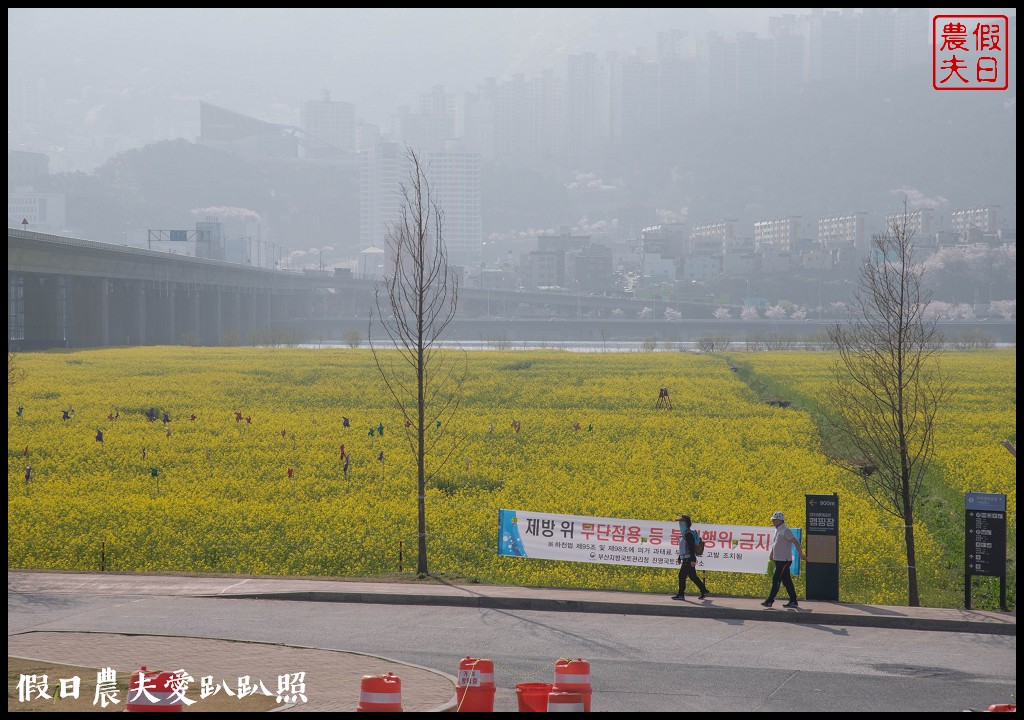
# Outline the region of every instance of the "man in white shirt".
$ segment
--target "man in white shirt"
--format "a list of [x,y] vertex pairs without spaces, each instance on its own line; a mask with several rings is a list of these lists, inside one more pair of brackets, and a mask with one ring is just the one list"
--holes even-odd
[[792,530],[785,524],[784,515],[781,511],[775,511],[771,517],[771,521],[776,530],[770,549],[770,558],[775,564],[772,580],[771,591],[768,598],[760,604],[767,608],[771,608],[780,589],[780,585],[784,585],[789,596],[789,601],[783,606],[789,608],[798,608],[797,594],[795,589],[790,570],[792,559],[791,547],[795,548],[800,558],[806,561],[806,556]]

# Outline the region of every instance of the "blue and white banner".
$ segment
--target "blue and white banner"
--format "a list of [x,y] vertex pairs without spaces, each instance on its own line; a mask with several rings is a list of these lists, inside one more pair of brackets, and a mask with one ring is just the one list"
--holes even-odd
[[[498,554],[503,556],[663,568],[677,568],[678,546],[681,535],[678,523],[672,522],[565,515],[501,509],[499,513]],[[762,574],[769,570],[769,548],[775,533],[775,527],[722,525],[699,523],[692,526],[705,541],[705,553],[697,559],[697,569]],[[799,556],[793,551],[792,574],[799,574]],[[803,534],[800,528],[792,528],[799,542]]]

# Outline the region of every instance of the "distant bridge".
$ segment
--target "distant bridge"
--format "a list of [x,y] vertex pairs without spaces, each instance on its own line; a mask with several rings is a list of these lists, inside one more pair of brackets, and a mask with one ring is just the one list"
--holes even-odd
[[[374,306],[374,281],[337,275],[332,272],[301,272],[265,268],[15,229],[8,229],[8,270],[9,348],[22,350],[164,344],[231,345],[256,343],[285,331],[307,342],[314,336],[313,327],[334,321],[365,319]],[[462,288],[459,293],[459,318],[497,319],[519,317],[558,316],[570,319],[610,316],[616,308],[633,317],[644,305],[641,301],[572,294]],[[710,317],[710,306],[696,304],[695,317]]]
[[[8,349],[19,350],[169,344],[232,345],[343,340],[348,334],[366,334],[370,309],[375,308],[374,282],[326,272],[305,272],[271,269],[14,229],[8,229]],[[690,341],[709,336],[730,337],[734,342],[753,335],[821,336],[830,321],[715,320],[713,303],[623,298],[548,292],[460,288],[458,314],[446,334],[452,339],[503,343],[522,340],[620,341],[629,340]],[[999,343],[1016,343],[1016,321],[944,322],[943,329],[954,338],[973,331]],[[682,313],[681,320],[667,320],[662,317],[668,306]],[[647,321],[636,318],[642,308],[651,307],[653,317]]]
[[269,332],[276,321],[315,317],[317,296],[326,294],[330,278],[251,267],[225,262],[19,230],[8,229],[8,274],[9,346],[22,349],[97,347],[116,345],[189,344],[206,345],[237,344],[248,340],[253,332]]

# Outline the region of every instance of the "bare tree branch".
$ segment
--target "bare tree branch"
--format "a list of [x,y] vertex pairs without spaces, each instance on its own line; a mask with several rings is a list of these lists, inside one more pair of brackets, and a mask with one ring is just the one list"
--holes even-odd
[[944,343],[935,320],[926,320],[924,314],[929,298],[922,288],[923,268],[913,263],[913,229],[905,204],[903,215],[890,219],[886,231],[872,239],[872,258],[862,267],[853,302],[854,318],[848,324],[837,323],[829,329],[829,336],[839,352],[834,370],[835,410],[833,421],[845,447],[831,449],[829,453],[833,463],[859,474],[870,498],[883,510],[903,520],[908,566],[908,601],[911,606],[919,606],[914,537],[914,508],[933,455],[936,415],[949,390],[936,356]]
[[425,499],[426,481],[441,469],[458,445],[457,437],[442,456],[431,463],[431,471],[427,471],[428,462],[450,430],[443,418],[450,419],[460,406],[462,389],[468,363],[456,370],[452,351],[439,348],[440,337],[455,315],[458,299],[458,276],[449,268],[444,234],[444,214],[432,196],[426,168],[415,151],[407,147],[406,154],[409,164],[409,180],[400,186],[402,205],[399,221],[388,229],[387,246],[392,267],[375,292],[376,319],[396,352],[390,355],[379,352],[373,341],[374,312],[370,318],[368,340],[378,370],[404,419],[405,437],[417,460],[418,514],[418,549],[417,574],[428,575]]

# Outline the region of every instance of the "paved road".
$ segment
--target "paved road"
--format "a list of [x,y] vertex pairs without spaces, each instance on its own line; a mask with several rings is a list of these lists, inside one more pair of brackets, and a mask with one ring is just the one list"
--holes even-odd
[[493,658],[496,668],[495,711],[517,711],[516,684],[553,681],[553,662],[560,657],[582,657],[590,663],[594,711],[923,711],[964,710],[1012,700],[1016,693],[1015,614],[803,601],[801,611],[764,610],[755,598],[720,598],[682,603],[654,594],[410,583],[387,584],[297,579],[9,571],[9,655],[96,667],[110,665],[126,673],[140,666],[186,668],[195,678],[208,674],[219,678],[262,677],[273,693],[279,674],[305,671],[307,702],[283,703],[287,710],[355,710],[362,676],[394,672],[401,680],[403,710],[451,710],[459,659],[466,656]]

